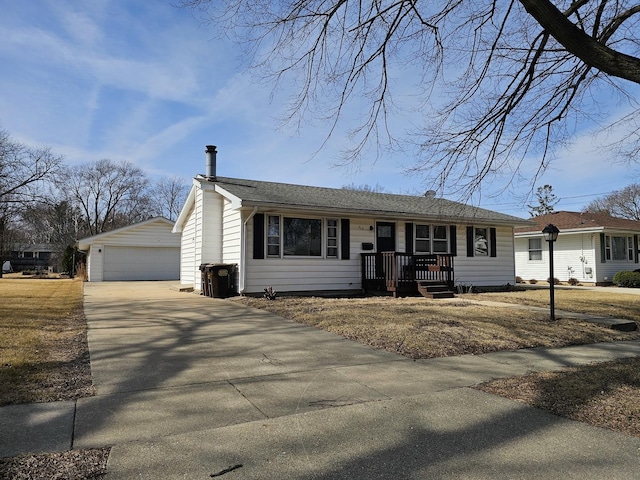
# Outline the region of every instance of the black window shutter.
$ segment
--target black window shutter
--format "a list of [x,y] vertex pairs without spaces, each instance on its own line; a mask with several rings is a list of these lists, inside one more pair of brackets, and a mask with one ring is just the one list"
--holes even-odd
[[634,247],[633,245],[634,251],[634,263],[639,263],[638,249],[639,249],[638,235],[634,235],[633,238]]
[[490,256],[492,257],[496,257],[497,255],[497,245],[496,232],[496,228],[491,227],[489,230],[490,232]]
[[255,214],[253,218],[253,259],[265,259],[264,251],[265,231],[264,214]]
[[474,229],[471,225],[466,227],[467,249],[467,257],[473,257],[475,248],[474,247]]
[[606,250],[605,239],[605,235],[604,233],[600,233],[600,243],[601,259],[601,263],[606,263]]
[[350,260],[350,219],[341,219],[341,258],[344,260]]
[[452,224],[449,228],[450,230],[449,235],[450,233],[450,240],[449,238],[450,246],[450,254],[454,256],[458,255],[457,254],[457,239],[456,226]]
[[413,254],[414,252],[413,246],[414,238],[414,224],[408,221],[405,225],[405,237],[406,243],[405,248],[405,252],[409,254]]

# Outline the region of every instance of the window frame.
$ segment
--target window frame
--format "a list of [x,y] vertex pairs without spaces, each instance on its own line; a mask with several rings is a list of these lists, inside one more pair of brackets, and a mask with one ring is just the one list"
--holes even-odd
[[[632,236],[624,235],[605,235],[605,257],[606,261],[621,262],[630,262],[634,261],[634,244]],[[619,249],[614,248],[614,238],[620,239],[624,239],[624,247]],[[624,252],[623,258],[614,258],[614,254],[618,252]]]
[[[269,258],[281,258],[282,254],[282,217],[279,215],[266,215],[266,228],[265,232],[266,240],[265,244],[266,252],[266,256]],[[272,233],[271,226],[277,226],[277,233]],[[277,250],[277,253],[270,253],[270,246]],[[272,224],[271,219],[275,219],[278,221]],[[273,239],[277,239],[277,242],[274,242]]]
[[[413,251],[417,254],[424,254],[445,255],[450,254],[450,225],[436,224],[414,223],[413,240]],[[418,242],[427,242],[429,247],[428,251],[418,249]],[[427,226],[427,232],[428,236],[418,236],[418,230]],[[434,245],[442,243],[445,247],[445,251],[435,251]],[[445,235],[444,238],[436,238],[436,229],[443,231]]]
[[[335,218],[326,218],[324,221],[324,226],[325,238],[324,242],[325,252],[324,258],[331,259],[340,259],[340,243],[341,236],[339,219]],[[330,235],[331,229],[335,229],[335,235]],[[334,250],[336,255],[328,253],[333,250]],[[335,241],[334,245],[330,244]]]
[[[528,238],[528,261],[533,262],[541,262],[543,259],[542,255],[543,251],[542,245],[543,237],[536,237],[534,238]],[[531,241],[533,240],[537,240],[539,244],[539,248],[532,248]],[[532,253],[539,252],[539,258],[532,258]]]
[[[341,259],[342,251],[341,238],[342,240],[342,223],[340,218],[334,217],[324,217],[302,216],[291,214],[270,214],[266,213],[265,218],[266,228],[264,234],[265,246],[266,254],[265,258],[270,259],[318,259],[337,260]],[[286,223],[285,219],[316,221],[320,221],[320,255],[308,255],[286,254],[285,249]],[[279,230],[278,235],[270,235],[270,227],[276,223],[271,224],[271,219],[278,219]],[[275,247],[277,244],[278,254],[269,254],[269,247]],[[278,238],[278,243],[269,243],[271,239]],[[330,229],[335,229],[335,236],[330,235]],[[328,253],[332,250],[335,250],[335,255]],[[330,243],[335,243],[335,245],[330,245]]]

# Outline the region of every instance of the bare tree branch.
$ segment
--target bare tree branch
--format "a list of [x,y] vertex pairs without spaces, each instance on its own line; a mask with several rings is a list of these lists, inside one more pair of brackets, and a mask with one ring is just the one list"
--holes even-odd
[[[453,0],[442,2],[420,2],[412,0],[184,0],[184,5],[200,10],[214,26],[237,40],[262,78],[294,90],[282,121],[301,129],[306,122],[326,122],[327,138],[344,135],[352,145],[345,149],[344,164],[357,164],[373,145],[379,152],[402,147],[415,161],[408,170],[449,193],[469,196],[488,179],[504,178],[507,186],[515,179],[528,175],[531,186],[553,159],[554,152],[574,134],[574,125],[583,118],[602,120],[605,105],[598,104],[598,93],[606,88],[630,102],[634,110],[629,119],[640,113],[633,88],[640,83],[640,6],[633,0]],[[418,79],[410,92],[399,81],[406,70]],[[410,115],[415,128],[408,132],[397,127],[398,117]],[[628,139],[640,144],[640,137]]]

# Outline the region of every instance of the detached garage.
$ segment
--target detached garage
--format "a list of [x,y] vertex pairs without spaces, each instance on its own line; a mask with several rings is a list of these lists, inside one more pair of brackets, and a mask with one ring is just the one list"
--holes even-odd
[[88,280],[93,282],[104,281],[167,280],[179,280],[180,258],[180,236],[175,234],[171,233],[174,223],[164,217],[156,217],[146,221],[83,239],[78,241],[78,249],[87,253],[87,262]]

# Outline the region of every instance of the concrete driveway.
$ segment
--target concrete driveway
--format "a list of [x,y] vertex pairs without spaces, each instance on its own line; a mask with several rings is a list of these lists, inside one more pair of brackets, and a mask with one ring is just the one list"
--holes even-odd
[[167,282],[103,283],[85,284],[85,311],[88,321],[91,362],[97,396],[77,401],[72,448],[112,446],[107,479],[209,478],[217,474],[236,479],[307,479],[438,478],[493,479],[498,478],[547,479],[636,478],[640,462],[640,440],[591,427],[468,388],[475,383],[492,378],[640,354],[640,343],[630,342],[413,361],[224,300],[218,300],[172,290]]

